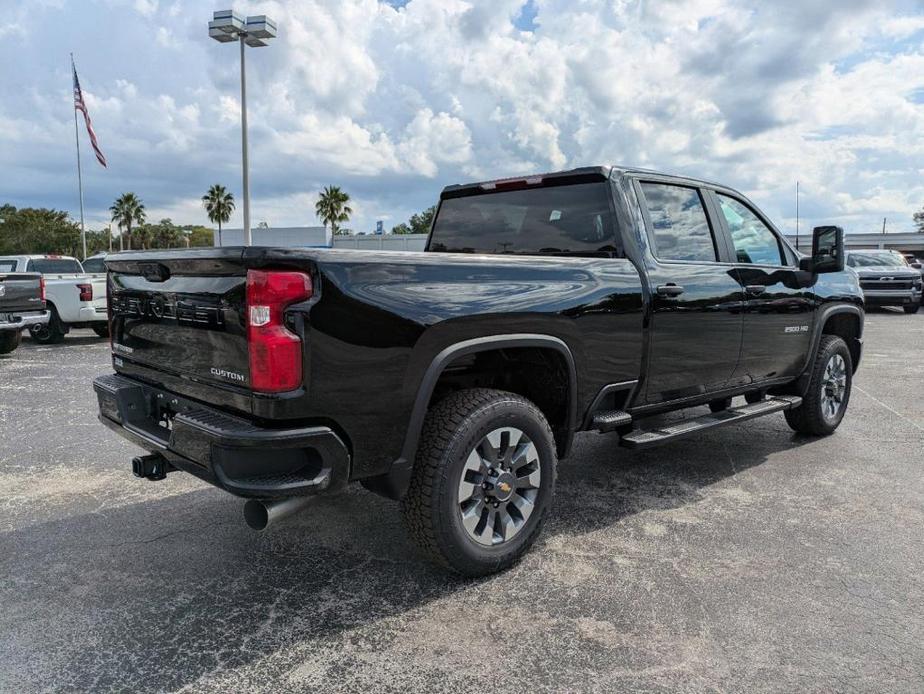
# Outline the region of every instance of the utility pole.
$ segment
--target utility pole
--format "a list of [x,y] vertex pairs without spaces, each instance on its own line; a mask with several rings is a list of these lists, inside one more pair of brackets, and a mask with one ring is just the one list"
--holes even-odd
[[884,217],[883,219],[882,234],[886,234],[886,218]]
[[796,188],[796,249],[799,249],[799,209],[799,194],[800,184],[797,179]]

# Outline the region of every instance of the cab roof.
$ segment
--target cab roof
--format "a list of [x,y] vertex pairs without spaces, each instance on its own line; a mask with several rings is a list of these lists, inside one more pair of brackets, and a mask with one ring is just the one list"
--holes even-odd
[[519,188],[542,184],[556,184],[603,181],[615,175],[623,175],[640,177],[651,176],[691,185],[730,189],[728,186],[705,180],[636,167],[599,165],[552,172],[540,173],[506,178],[449,185],[442,190],[440,199],[458,197],[507,188]]

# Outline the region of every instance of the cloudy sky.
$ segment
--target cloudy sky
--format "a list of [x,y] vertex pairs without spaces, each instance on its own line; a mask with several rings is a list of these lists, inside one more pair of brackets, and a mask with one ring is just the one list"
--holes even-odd
[[[253,221],[278,226],[317,224],[312,208],[320,186],[338,184],[354,197],[354,230],[370,231],[381,218],[388,228],[434,202],[445,184],[602,163],[620,163],[712,178],[747,192],[788,232],[795,225],[794,182],[802,181],[802,229],[817,223],[840,223],[849,231],[878,230],[886,216],[890,231],[911,230],[911,213],[924,205],[924,3],[919,0],[760,0],[467,0],[237,2],[235,10],[276,18],[281,35],[271,46],[248,52]],[[73,50],[86,99],[110,168],[96,165],[81,126],[87,218],[94,227],[105,223],[114,197],[133,190],[146,202],[151,220],[169,216],[177,223],[205,223],[199,198],[213,182],[240,193],[239,69],[235,45],[209,41],[205,24],[221,3],[184,0],[0,0],[0,202],[78,210],[69,55]]]

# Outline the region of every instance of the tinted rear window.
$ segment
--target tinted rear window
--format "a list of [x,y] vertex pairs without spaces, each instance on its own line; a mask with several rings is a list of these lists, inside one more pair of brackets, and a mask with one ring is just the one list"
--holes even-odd
[[607,255],[617,252],[615,226],[609,203],[609,188],[606,182],[598,182],[489,193],[443,200],[436,218],[429,246],[429,251],[499,254]]
[[32,272],[37,272],[45,274],[62,274],[81,273],[83,272],[78,261],[74,259],[58,258],[46,258],[42,259],[34,259],[30,260],[27,267],[27,271]]

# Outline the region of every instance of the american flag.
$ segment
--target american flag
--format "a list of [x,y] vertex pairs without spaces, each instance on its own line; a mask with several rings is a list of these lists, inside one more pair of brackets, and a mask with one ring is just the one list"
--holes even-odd
[[75,67],[72,62],[73,76],[74,104],[76,110],[82,112],[91,144],[97,159],[103,167],[107,167],[106,159],[101,150],[88,113],[83,97]]

